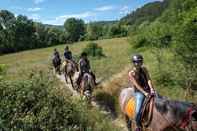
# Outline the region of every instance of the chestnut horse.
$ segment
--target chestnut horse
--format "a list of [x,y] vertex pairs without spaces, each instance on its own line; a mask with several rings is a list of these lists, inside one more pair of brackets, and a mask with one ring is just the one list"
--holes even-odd
[[[157,93],[154,99],[152,118],[147,128],[151,129],[153,131],[197,131],[197,107],[196,105],[192,103],[170,100],[168,98],[160,96]],[[131,126],[133,120],[134,123],[135,121],[136,120],[128,116],[128,111],[127,113],[126,107],[128,103],[128,101],[134,97],[135,97],[135,93],[134,88],[123,88],[121,92],[119,98],[119,102],[121,110],[123,113],[126,119],[127,123],[127,127],[131,130]]]

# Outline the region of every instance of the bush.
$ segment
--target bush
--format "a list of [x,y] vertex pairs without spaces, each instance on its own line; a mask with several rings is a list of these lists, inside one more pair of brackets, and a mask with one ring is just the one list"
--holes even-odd
[[87,105],[84,101],[78,100],[73,101],[68,92],[59,88],[60,85],[55,81],[55,77],[51,75],[48,75],[40,71],[35,73],[31,75],[29,79],[21,81],[0,81],[0,90],[1,94],[0,99],[0,129],[5,130],[28,130],[49,131],[54,130],[58,131],[63,130],[69,130],[76,131],[81,130],[83,131],[92,130],[96,131],[109,130],[109,131],[113,129],[112,127],[104,116],[98,113],[98,111],[88,109]]
[[98,44],[96,43],[91,43],[93,42],[89,43],[83,51],[87,53],[89,55],[95,57],[100,57],[104,56],[102,47],[98,46]]

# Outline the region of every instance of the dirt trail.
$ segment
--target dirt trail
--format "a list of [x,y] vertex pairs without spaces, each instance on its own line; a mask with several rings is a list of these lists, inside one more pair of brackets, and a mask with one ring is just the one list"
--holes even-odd
[[[112,117],[112,116],[111,112],[110,112],[106,110],[103,110],[105,109],[101,107],[104,105],[101,105],[95,101],[92,101],[91,103],[94,107],[99,108],[101,112],[105,114],[110,115],[112,119],[112,123],[117,126],[122,130],[120,131],[128,131],[125,123],[123,120],[117,117],[116,118]],[[119,81],[119,79],[122,83],[121,79],[126,73],[127,75],[127,72],[129,68],[127,66],[123,71],[117,74],[116,74],[110,78],[110,79],[103,82],[99,84],[99,87],[102,87],[102,89],[105,89],[113,83],[114,85],[114,81],[120,82]],[[57,77],[71,92],[73,97],[80,97],[80,95],[77,91],[73,89],[70,83],[67,84],[63,75],[57,75]],[[120,86],[119,84],[118,86]]]

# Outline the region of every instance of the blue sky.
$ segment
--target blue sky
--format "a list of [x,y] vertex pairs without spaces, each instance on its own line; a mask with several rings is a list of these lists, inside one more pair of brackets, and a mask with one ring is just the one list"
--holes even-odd
[[38,21],[44,23],[44,24],[63,25],[64,22],[67,18],[74,17],[83,19],[85,22],[98,21],[118,20],[122,17],[126,15],[128,13],[142,6],[147,3],[155,1],[160,1],[158,0],[0,0],[0,10],[5,9],[9,10],[10,11],[16,15],[16,16],[20,14],[25,15],[34,20],[34,21]]

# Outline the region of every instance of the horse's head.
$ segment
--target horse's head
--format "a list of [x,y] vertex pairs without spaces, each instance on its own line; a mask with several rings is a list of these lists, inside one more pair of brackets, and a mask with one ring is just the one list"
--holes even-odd
[[170,100],[164,97],[159,96],[156,98],[156,102],[155,105],[158,112],[160,112],[160,113],[164,120],[163,122],[165,123],[166,127],[171,128],[186,129],[189,131],[196,131],[197,129],[197,106],[191,103],[186,102],[176,101]]

